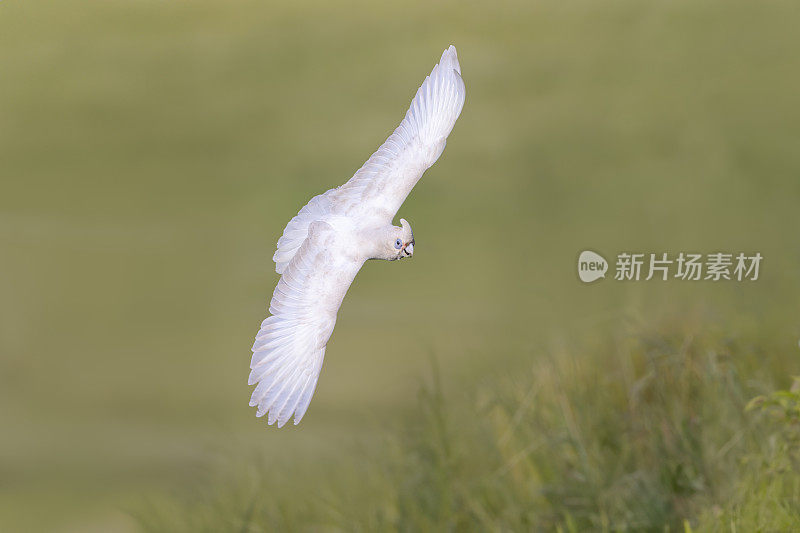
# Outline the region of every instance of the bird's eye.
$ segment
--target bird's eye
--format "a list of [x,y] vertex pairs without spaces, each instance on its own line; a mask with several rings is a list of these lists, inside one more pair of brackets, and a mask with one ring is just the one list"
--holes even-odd
[[401,239],[397,239],[395,242],[395,247],[396,249],[400,249],[402,247],[402,243]]

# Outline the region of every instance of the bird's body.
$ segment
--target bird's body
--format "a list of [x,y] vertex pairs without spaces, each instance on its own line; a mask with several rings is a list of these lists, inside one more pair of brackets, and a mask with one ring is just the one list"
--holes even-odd
[[273,258],[281,278],[270,302],[270,316],[263,321],[254,345],[249,384],[257,384],[250,401],[251,406],[258,406],[257,417],[269,413],[268,424],[277,421],[280,428],[293,414],[296,425],[303,417],[313,394],[322,364],[326,346],[334,327],[338,310],[349,287],[367,259],[393,260],[412,256],[414,240],[410,225],[402,218],[400,228],[391,224],[394,216],[422,174],[438,159],[445,147],[446,139],[463,107],[465,92],[455,48],[450,46],[419,89],[404,119],[394,132],[347,183],[313,198],[286,226]]

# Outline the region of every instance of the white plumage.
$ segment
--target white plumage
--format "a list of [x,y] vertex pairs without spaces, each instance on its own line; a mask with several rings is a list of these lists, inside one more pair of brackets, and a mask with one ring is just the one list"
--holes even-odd
[[299,423],[307,409],[316,386],[328,341],[333,331],[339,307],[352,281],[367,259],[399,259],[413,255],[414,238],[409,224],[401,219],[401,227],[392,226],[392,221],[403,202],[426,169],[433,165],[444,149],[446,140],[464,104],[465,92],[455,47],[450,46],[418,90],[403,120],[391,135],[346,184],[311,199],[289,223],[278,242],[274,258],[277,272],[282,275],[270,303],[270,316],[263,321],[252,350],[250,385],[257,384],[250,401],[250,406],[258,406],[257,416],[268,414],[268,423],[282,427],[294,414],[294,424]]

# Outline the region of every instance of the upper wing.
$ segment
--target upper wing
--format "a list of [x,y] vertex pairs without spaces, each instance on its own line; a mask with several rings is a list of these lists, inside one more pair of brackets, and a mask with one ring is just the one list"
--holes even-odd
[[450,46],[418,90],[404,119],[392,134],[346,184],[315,197],[289,222],[277,244],[277,249],[273,257],[278,274],[283,272],[307,236],[309,225],[331,213],[376,216],[384,218],[388,224],[425,170],[435,163],[445,147],[446,139],[462,109],[466,95],[455,47]]
[[335,191],[336,197],[359,208],[384,217],[390,223],[403,202],[426,169],[434,164],[444,149],[446,140],[462,110],[465,99],[465,87],[460,74],[460,68],[455,47],[451,45],[442,55],[441,59],[418,90],[402,122],[389,137],[348,182]]
[[337,313],[346,292],[363,263],[347,259],[335,252],[337,236],[334,230],[325,222],[317,221],[310,225],[308,236],[284,271],[271,299],[269,311],[272,315],[263,321],[252,350],[251,371],[248,384],[258,383],[251,397],[250,406],[258,405],[257,417],[269,413],[268,424],[276,422],[281,428],[294,413],[294,424],[299,423],[305,413],[315,389],[323,361],[326,345],[334,328]]

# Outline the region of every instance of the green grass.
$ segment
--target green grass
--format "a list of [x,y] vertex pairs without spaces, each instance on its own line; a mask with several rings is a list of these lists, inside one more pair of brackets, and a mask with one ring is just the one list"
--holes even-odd
[[[239,528],[248,509],[253,522],[306,528],[481,524],[575,528],[621,524],[703,528],[738,520],[747,531],[761,515],[790,516],[785,478],[764,476],[781,448],[757,412],[742,414],[749,398],[786,388],[798,369],[800,249],[794,236],[800,224],[800,44],[798,4],[781,0],[640,2],[635,0],[472,3],[267,2],[251,0],[175,2],[4,2],[0,12],[0,529],[131,531],[140,527]],[[457,45],[469,96],[445,152],[398,212],[415,228],[415,258],[401,264],[370,262],[359,275],[341,309],[315,397],[301,426],[276,431],[247,408],[249,348],[277,278],[270,259],[283,226],[311,196],[345,181],[396,126],[419,83],[448,43]],[[577,254],[587,248],[601,252],[760,251],[764,258],[761,280],[751,283],[613,282],[581,285],[574,271]],[[429,383],[433,356],[442,384],[417,399],[420,383]]]
[[[746,404],[771,381],[765,373],[751,366],[753,345],[749,341],[706,332],[709,322],[690,327],[681,321],[618,331],[595,345],[540,353],[529,371],[498,381],[492,380],[467,393],[444,393],[435,362],[431,382],[420,390],[413,412],[386,435],[379,449],[350,464],[337,466],[337,475],[294,490],[270,469],[251,463],[242,475],[229,475],[165,506],[141,511],[142,522],[149,531],[268,531],[277,530],[439,531],[444,530],[541,531],[789,531],[800,527],[800,440],[798,436],[798,389],[775,392]],[[774,360],[789,360],[797,355],[778,346],[759,344]]]

